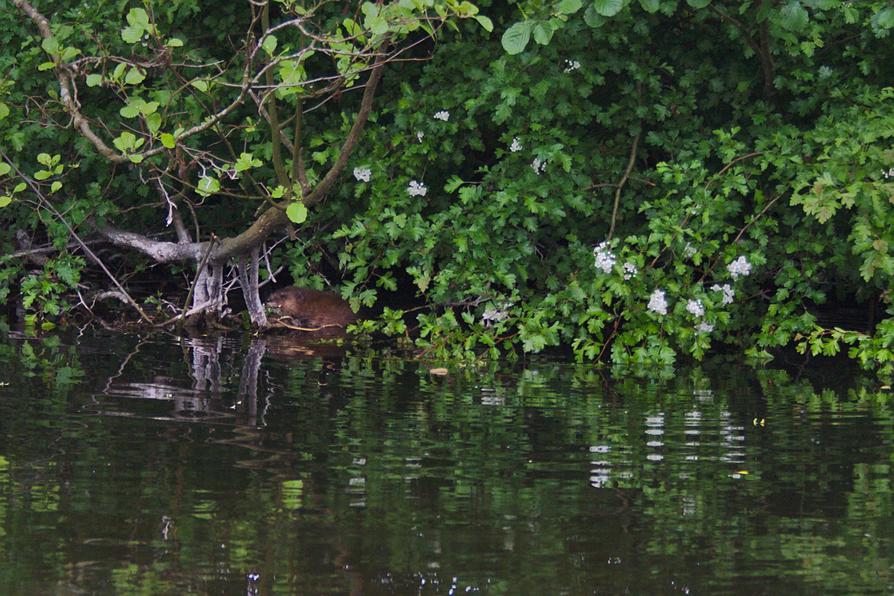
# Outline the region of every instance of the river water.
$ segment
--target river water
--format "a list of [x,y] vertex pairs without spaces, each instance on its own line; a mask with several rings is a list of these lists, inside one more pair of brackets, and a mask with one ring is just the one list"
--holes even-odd
[[431,375],[427,365],[337,349],[296,345],[280,339],[144,337],[96,333],[28,338],[0,327],[0,593],[253,594],[667,594],[894,593],[894,507],[891,482],[894,459],[894,400],[877,382],[840,370],[755,370],[720,361],[658,379],[612,379],[590,366],[538,360],[513,368],[453,370],[446,376]]

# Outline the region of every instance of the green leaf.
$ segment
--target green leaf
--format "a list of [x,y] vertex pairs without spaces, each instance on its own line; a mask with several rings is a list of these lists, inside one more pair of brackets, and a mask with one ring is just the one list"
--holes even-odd
[[260,160],[253,158],[252,153],[248,153],[242,152],[234,164],[235,172],[241,172],[249,169],[253,167],[258,167],[263,164]]
[[25,190],[27,187],[26,183],[22,182],[19,182],[14,188],[12,193],[17,194]]
[[58,41],[55,37],[44,38],[41,42],[41,46],[44,51],[49,54],[55,56],[59,51],[60,45]]
[[643,10],[649,13],[653,13],[657,12],[660,8],[660,0],[638,0]]
[[548,45],[553,35],[553,29],[546,23],[538,23],[534,26],[533,35],[535,42],[541,45]]
[[56,65],[52,62],[44,62],[38,65],[38,71],[42,71],[41,72],[53,69]]
[[136,138],[134,134],[128,131],[127,130],[113,140],[114,146],[124,153],[135,148],[136,142]]
[[10,110],[6,103],[0,102],[0,120],[4,119],[9,115],[10,111]]
[[62,182],[57,180],[57,181],[52,182],[50,192],[51,194],[56,192],[63,187]]
[[162,143],[165,148],[170,149],[174,149],[176,145],[175,137],[169,133],[163,133],[160,138]]
[[38,170],[33,176],[35,180],[42,181],[47,179],[52,176],[52,172],[45,170]]
[[131,26],[127,26],[121,30],[121,36],[123,40],[127,43],[132,44],[139,42],[143,34],[143,28],[139,27]]
[[592,28],[598,28],[605,24],[605,18],[596,12],[593,6],[589,6],[586,10],[584,16],[584,20],[587,25]]
[[209,176],[205,176],[200,179],[196,190],[199,195],[203,197],[207,197],[215,193],[220,190],[220,184],[218,179]]
[[447,181],[444,187],[444,190],[449,193],[455,192],[458,188],[464,184],[464,182],[458,175],[452,175]]
[[508,54],[513,55],[521,53],[525,48],[529,42],[532,28],[532,22],[524,21],[513,24],[509,29],[507,29],[500,40],[503,48]]
[[785,28],[791,31],[796,31],[801,30],[808,24],[809,16],[805,8],[801,5],[800,0],[790,0],[780,11],[781,25]]
[[136,67],[132,67],[128,72],[125,78],[125,83],[129,84],[134,85],[138,84],[145,80],[146,77],[140,69]]
[[149,27],[149,18],[147,12],[142,8],[131,8],[126,16],[126,20],[130,25],[139,26],[145,29]]
[[13,198],[8,195],[4,195],[6,196],[0,196],[0,208],[3,208],[7,206],[12,202]]
[[124,74],[126,69],[126,64],[120,62],[115,68],[112,73],[112,79],[119,82],[121,78]]
[[475,15],[474,18],[487,32],[492,32],[494,27],[491,19],[486,16],[482,15]]
[[126,105],[119,109],[119,113],[122,117],[127,118],[133,118],[137,117],[140,113],[140,107],[142,103],[142,100],[138,98],[134,98]]
[[53,163],[52,157],[47,153],[39,153],[36,159],[38,163],[47,167],[52,167]]
[[137,164],[141,163],[144,159],[142,155],[138,154],[128,155],[129,162],[130,161],[135,164]]
[[564,14],[572,14],[577,12],[582,6],[582,0],[561,0],[556,7],[557,12]]
[[286,214],[290,221],[296,224],[301,224],[307,219],[308,211],[303,202],[296,202],[291,203],[286,210]]
[[161,126],[162,119],[160,114],[156,112],[148,115],[145,119],[148,128],[150,132],[154,135],[157,133]]
[[182,47],[185,43],[180,39],[175,37],[169,39],[165,44],[165,46],[171,48]]
[[355,37],[359,39],[363,38],[363,30],[357,22],[350,18],[345,18],[342,23],[345,30],[350,37]]
[[262,43],[262,48],[269,56],[273,56],[278,44],[277,38],[273,35],[267,35]]
[[376,15],[371,17],[367,17],[364,23],[366,28],[376,35],[385,35],[388,31],[388,22],[382,15]]
[[76,48],[72,47],[67,47],[63,49],[60,59],[63,63],[71,60],[75,57],[80,54],[80,50]]
[[687,4],[693,8],[699,9],[707,7],[710,4],[711,0],[687,0]]
[[207,81],[201,79],[197,79],[190,82],[192,86],[202,92],[207,92],[209,85]]
[[0,176],[3,176],[7,174],[11,171],[11,167],[8,163],[4,162],[0,162]]
[[102,75],[98,74],[91,74],[86,77],[86,83],[88,87],[94,87],[101,86],[102,82]]
[[139,42],[144,32],[150,27],[148,15],[144,9],[140,8],[132,8],[125,17],[129,25],[121,31],[122,39],[126,42],[131,44]]
[[279,68],[279,75],[285,85],[300,85],[306,78],[306,73],[304,68],[298,61],[292,60],[286,60],[281,62]]
[[285,193],[285,188],[280,185],[276,186],[271,192],[271,198],[278,199],[283,197]]
[[894,7],[888,6],[876,14],[873,19],[878,27],[882,29],[889,29],[894,28]]
[[623,9],[625,4],[624,0],[593,0],[593,8],[600,16],[611,17],[616,15]]

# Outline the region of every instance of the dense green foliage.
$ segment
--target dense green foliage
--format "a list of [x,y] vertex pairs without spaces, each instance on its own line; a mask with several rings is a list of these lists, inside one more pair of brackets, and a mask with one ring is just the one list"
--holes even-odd
[[[358,327],[408,337],[426,351],[465,357],[570,345],[579,357],[623,364],[669,363],[684,354],[698,358],[718,343],[743,347],[755,359],[792,344],[815,354],[834,354],[844,345],[866,366],[894,373],[894,320],[890,292],[894,275],[894,90],[889,31],[894,26],[894,8],[886,0],[536,0],[475,3],[488,18],[459,24],[434,44],[423,31],[402,31],[410,45],[402,60],[389,64],[363,137],[327,201],[289,216],[301,223],[296,239],[281,246],[272,261],[285,263],[296,282],[319,287],[342,280],[342,292],[355,306],[385,307],[382,317]],[[139,176],[143,169],[111,165],[69,128],[63,132],[64,114],[30,98],[54,93],[52,78],[41,70],[48,53],[64,60],[65,47],[76,44],[83,56],[129,51],[131,38],[120,27],[153,27],[129,17],[131,3],[59,11],[53,18],[61,48],[56,53],[35,44],[31,23],[4,9],[0,101],[11,112],[0,122],[0,143],[25,172],[45,178],[56,208],[77,226],[89,212],[138,229],[158,228],[167,210]],[[204,216],[203,232],[234,233],[252,219],[260,200],[276,196],[275,143],[264,124],[246,114],[220,137],[197,135],[184,144],[201,166],[189,174]],[[151,117],[171,100],[171,75],[145,81],[139,67],[121,68],[121,86],[142,89],[140,97],[91,86],[89,74],[79,89],[93,117],[120,131],[115,146],[129,156],[141,139],[125,130],[130,118],[140,116],[148,139],[158,132],[176,135],[220,107],[234,91],[221,85],[177,96],[160,121]],[[236,6],[206,11],[200,1],[149,3],[161,39],[178,52],[181,39],[191,61],[234,60],[227,32],[244,29],[246,16]],[[304,115],[308,178],[313,182],[338,158],[340,143],[351,124],[357,98],[345,93]],[[35,313],[53,315],[58,296],[75,283],[81,263],[62,251],[42,271],[27,273],[9,263],[0,271],[0,284],[23,275],[22,289]],[[28,192],[6,171],[4,187],[11,203],[0,212],[11,235],[19,227],[49,235],[62,248],[69,231],[28,199]],[[827,325],[821,314],[826,305],[879,305],[878,326]],[[414,293],[423,313],[395,310],[394,293]],[[345,16],[334,10],[320,18],[332,30]],[[212,156],[216,174],[203,170],[201,155]],[[279,100],[293,108],[297,100],[281,89]],[[159,134],[154,142],[167,146],[174,140]],[[336,67],[350,80],[350,64]],[[300,76],[280,68],[279,77]]]

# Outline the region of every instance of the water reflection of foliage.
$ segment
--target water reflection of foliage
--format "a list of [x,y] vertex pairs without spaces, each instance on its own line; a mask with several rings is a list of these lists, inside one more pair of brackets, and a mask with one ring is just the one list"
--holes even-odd
[[[206,396],[220,412],[252,391],[268,406],[253,418],[240,409],[227,420],[139,418],[140,406],[118,397],[129,418],[106,418],[78,408],[95,397],[84,388],[47,397],[42,388],[18,381],[0,392],[20,398],[15,407],[3,400],[4,447],[0,464],[1,552],[22,552],[13,575],[0,574],[3,588],[47,586],[111,585],[121,592],[224,591],[243,581],[246,571],[259,570],[264,590],[344,593],[359,585],[370,591],[416,591],[422,578],[446,586],[454,575],[464,585],[497,592],[534,593],[547,579],[574,592],[599,584],[612,591],[671,591],[667,579],[696,591],[758,589],[768,574],[780,585],[884,591],[891,581],[891,446],[894,442],[890,400],[864,386],[835,391],[777,372],[697,369],[668,381],[608,380],[587,370],[539,360],[522,369],[459,370],[438,378],[417,363],[352,354],[343,360],[313,355],[306,359],[265,359],[257,344],[147,342],[125,370],[130,380],[160,374]],[[121,370],[109,353],[128,355],[121,342],[81,352],[92,386]],[[0,359],[18,371],[27,355],[6,349]],[[30,409],[51,398],[51,415]]]
[[[58,336],[30,337],[14,334],[12,344],[4,340],[0,345],[0,360],[4,365],[4,374],[10,377],[19,376],[27,378],[40,378],[46,388],[52,392],[66,392],[79,382],[84,375],[77,350],[72,345],[64,345]],[[0,338],[6,340],[11,335],[0,330]]]

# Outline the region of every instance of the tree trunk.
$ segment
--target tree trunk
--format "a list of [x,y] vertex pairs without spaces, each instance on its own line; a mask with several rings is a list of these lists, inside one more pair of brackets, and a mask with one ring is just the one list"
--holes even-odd
[[259,329],[267,328],[268,322],[264,306],[260,299],[258,279],[259,267],[259,247],[254,247],[249,254],[241,257],[238,263],[239,280],[245,302],[252,324]]

